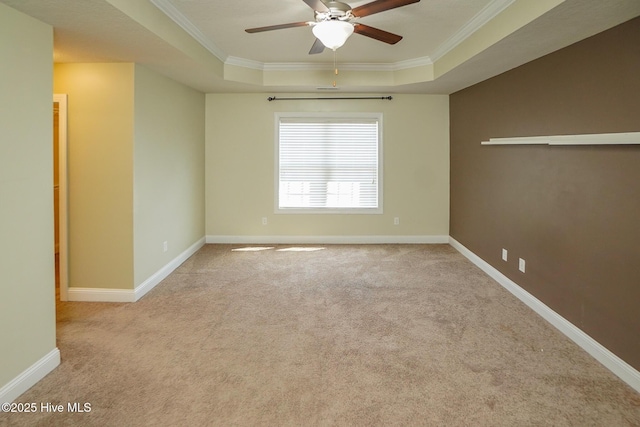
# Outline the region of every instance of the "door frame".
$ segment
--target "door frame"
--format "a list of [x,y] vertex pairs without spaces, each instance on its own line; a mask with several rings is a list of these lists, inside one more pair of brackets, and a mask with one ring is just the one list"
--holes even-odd
[[59,107],[58,124],[58,151],[59,173],[59,246],[59,263],[60,285],[60,301],[68,301],[69,270],[68,235],[68,156],[67,123],[67,94],[53,94],[53,102],[57,102]]

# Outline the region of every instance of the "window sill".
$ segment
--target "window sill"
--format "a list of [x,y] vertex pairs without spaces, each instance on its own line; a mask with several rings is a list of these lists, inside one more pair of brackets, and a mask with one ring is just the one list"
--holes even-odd
[[315,215],[316,214],[351,215],[355,214],[360,215],[383,214],[383,208],[377,208],[366,209],[360,208],[327,208],[323,209],[313,208],[278,208],[273,212],[276,214],[311,214]]

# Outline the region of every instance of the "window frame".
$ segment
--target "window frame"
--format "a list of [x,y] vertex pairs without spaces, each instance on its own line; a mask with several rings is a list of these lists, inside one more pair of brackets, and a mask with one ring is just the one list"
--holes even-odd
[[[274,214],[383,214],[383,114],[376,112],[295,112],[276,112],[274,115],[275,130],[274,147]],[[375,208],[351,208],[347,207],[339,208],[319,208],[315,207],[303,208],[280,208],[279,202],[280,184],[280,122],[282,118],[287,119],[303,119],[308,118],[312,119],[333,120],[357,119],[376,120],[378,129],[378,177],[377,184],[378,206]]]

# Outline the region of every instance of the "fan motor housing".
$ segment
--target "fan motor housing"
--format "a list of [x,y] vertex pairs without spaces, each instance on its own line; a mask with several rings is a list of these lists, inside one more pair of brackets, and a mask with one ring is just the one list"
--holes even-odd
[[330,19],[338,19],[346,16],[350,12],[352,8],[348,4],[336,1],[329,2],[324,3],[330,10],[328,14]]

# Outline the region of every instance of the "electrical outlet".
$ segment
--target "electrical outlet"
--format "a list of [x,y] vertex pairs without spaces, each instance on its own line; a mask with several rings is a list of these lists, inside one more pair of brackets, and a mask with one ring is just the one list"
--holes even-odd
[[519,258],[519,270],[523,273],[525,273],[525,260],[521,258]]
[[502,252],[502,259],[503,261],[507,261],[508,257],[508,253],[507,249],[504,249],[503,247]]
[[399,225],[399,217],[394,217],[394,225]]
[[267,217],[262,217],[262,225],[267,225],[268,222]]
[[163,252],[167,252],[168,250],[168,243],[169,242],[165,241],[163,243]]

